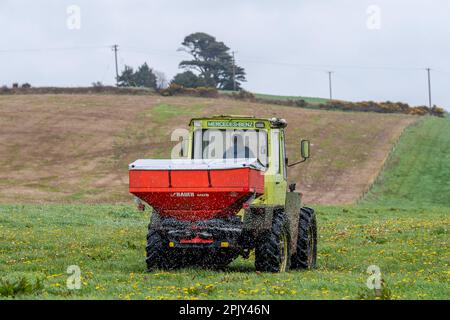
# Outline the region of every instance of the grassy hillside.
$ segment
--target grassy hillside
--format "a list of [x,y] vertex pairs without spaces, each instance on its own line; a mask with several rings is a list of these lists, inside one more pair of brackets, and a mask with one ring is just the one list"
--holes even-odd
[[[177,271],[145,273],[144,251],[146,227],[149,217],[130,206],[84,205],[0,205],[0,294],[7,284],[19,291],[17,298],[62,299],[66,298],[161,299],[346,299],[373,298],[373,292],[366,287],[368,265],[379,265],[387,289],[384,298],[399,299],[448,299],[448,232],[450,225],[448,211],[437,209],[428,210],[414,209],[335,207],[318,207],[319,235],[318,270],[303,272],[295,271],[283,274],[261,274],[254,271],[253,260],[238,259],[225,272],[196,269],[185,269]],[[82,285],[80,290],[69,290],[66,286],[67,266],[77,265],[81,268]],[[38,279],[42,279],[42,286],[35,288],[28,288],[21,292],[19,282],[23,277],[33,283]]]
[[127,164],[139,158],[168,158],[174,142],[170,142],[170,134],[176,128],[186,128],[190,117],[224,114],[245,114],[266,117],[282,117],[288,119],[287,140],[288,157],[293,161],[299,158],[299,140],[305,138],[312,140],[312,159],[305,164],[292,168],[289,173],[290,181],[295,181],[309,203],[335,204],[350,203],[356,200],[376,176],[390,150],[405,126],[417,120],[416,117],[402,115],[322,111],[244,102],[227,99],[212,99],[176,97],[109,95],[9,95],[0,96],[0,191],[0,203],[106,203],[129,202]]
[[400,141],[395,151],[390,158],[378,182],[366,197],[364,202],[389,205],[415,206],[419,207],[430,206],[439,206],[450,207],[450,116],[445,118],[428,117],[415,126],[408,128],[404,136]]

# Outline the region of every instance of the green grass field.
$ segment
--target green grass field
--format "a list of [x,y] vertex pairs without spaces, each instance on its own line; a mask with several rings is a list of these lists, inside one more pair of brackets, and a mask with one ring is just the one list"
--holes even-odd
[[[137,212],[130,200],[131,205],[0,205],[0,298],[47,299],[300,299],[374,299],[374,292],[366,287],[367,268],[372,265],[379,265],[384,283],[383,299],[450,299],[450,237],[449,162],[450,118],[442,119],[428,118],[405,133],[378,183],[359,205],[338,207],[317,206],[319,230],[318,270],[280,274],[263,274],[254,272],[252,257],[248,260],[238,259],[225,271],[212,271],[200,269],[186,269],[177,271],[145,273],[144,253],[146,229],[150,214]],[[67,269],[72,264],[81,268],[82,281],[80,290],[70,290],[66,287]]]
[[[17,296],[21,298],[40,299],[88,298],[93,299],[266,299],[357,299],[372,293],[365,285],[367,277],[366,270],[369,265],[378,265],[390,294],[385,298],[400,299],[447,299],[449,290],[448,241],[450,223],[448,211],[439,208],[423,210],[370,207],[363,208],[349,207],[318,207],[319,241],[318,269],[313,271],[278,274],[259,274],[254,271],[252,259],[235,261],[226,272],[188,269],[182,271],[145,273],[144,250],[148,213],[142,214],[130,206],[88,206],[80,205],[68,206],[52,205],[32,206],[10,205],[0,207],[0,238],[3,245],[0,254],[0,274],[11,283],[17,283],[23,276],[33,283],[38,279],[42,279],[42,288],[31,288]],[[82,282],[81,289],[72,291],[66,288],[66,268],[71,265],[77,265],[81,268]]]
[[405,135],[400,141],[395,151],[391,156],[387,164],[386,170],[381,175],[379,181],[367,196],[366,201],[387,205],[424,207],[429,206],[444,206],[450,208],[450,116],[443,118],[430,117],[418,123],[418,125],[409,127]]

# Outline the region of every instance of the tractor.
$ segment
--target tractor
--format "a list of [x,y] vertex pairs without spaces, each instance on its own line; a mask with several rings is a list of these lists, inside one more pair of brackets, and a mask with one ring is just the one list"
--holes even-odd
[[278,118],[264,119],[246,116],[216,116],[208,118],[195,118],[190,121],[189,128],[177,146],[176,156],[168,160],[141,159],[129,164],[129,190],[135,197],[138,207],[144,210],[147,203],[152,209],[147,238],[146,261],[148,271],[159,269],[170,270],[194,265],[222,269],[240,256],[247,259],[254,252],[256,270],[260,272],[283,272],[293,269],[311,269],[316,266],[317,246],[317,233],[316,216],[313,209],[302,206],[301,193],[296,192],[296,183],[288,183],[287,168],[306,161],[310,156],[310,142],[302,139],[299,146],[302,159],[289,165],[285,146],[287,121]]

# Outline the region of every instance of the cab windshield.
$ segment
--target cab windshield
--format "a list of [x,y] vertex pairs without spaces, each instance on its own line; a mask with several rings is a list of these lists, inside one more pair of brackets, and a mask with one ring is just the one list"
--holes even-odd
[[193,159],[242,159],[251,159],[256,158],[263,166],[267,167],[268,163],[267,136],[266,130],[248,129],[250,130],[234,129],[199,129],[194,132],[193,151]]

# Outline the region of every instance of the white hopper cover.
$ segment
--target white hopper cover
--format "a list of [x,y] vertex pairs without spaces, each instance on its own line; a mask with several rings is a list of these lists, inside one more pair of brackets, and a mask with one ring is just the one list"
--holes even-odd
[[171,160],[169,159],[165,160],[143,159],[137,160],[129,165],[129,170],[213,170],[228,169],[243,168],[248,167],[262,171],[266,170],[256,157],[251,159],[175,159]]

